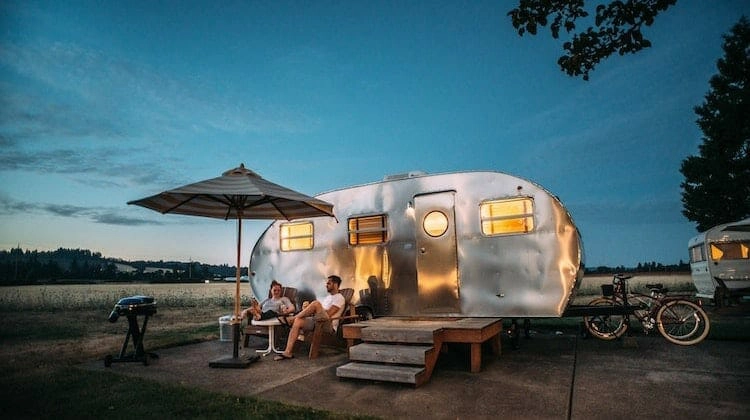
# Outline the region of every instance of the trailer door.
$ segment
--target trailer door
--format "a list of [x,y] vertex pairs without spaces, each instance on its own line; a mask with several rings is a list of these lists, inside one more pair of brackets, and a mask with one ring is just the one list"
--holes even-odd
[[416,263],[419,304],[419,311],[425,313],[460,313],[457,254],[457,247],[455,225],[454,199],[455,191],[441,192],[414,196],[414,203],[416,226],[417,259]]

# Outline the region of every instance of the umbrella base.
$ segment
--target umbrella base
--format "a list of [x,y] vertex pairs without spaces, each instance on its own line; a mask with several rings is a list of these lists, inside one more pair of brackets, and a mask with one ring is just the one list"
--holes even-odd
[[259,355],[250,355],[252,356],[241,357],[237,357],[237,358],[230,356],[214,360],[209,362],[209,367],[214,368],[247,368],[251,364],[259,359]]

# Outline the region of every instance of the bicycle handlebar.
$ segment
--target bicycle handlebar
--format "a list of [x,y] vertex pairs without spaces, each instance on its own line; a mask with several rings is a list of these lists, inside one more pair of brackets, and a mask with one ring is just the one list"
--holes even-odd
[[619,273],[615,273],[617,274],[614,274],[613,283],[617,283],[631,278],[634,276],[630,275],[627,275]]

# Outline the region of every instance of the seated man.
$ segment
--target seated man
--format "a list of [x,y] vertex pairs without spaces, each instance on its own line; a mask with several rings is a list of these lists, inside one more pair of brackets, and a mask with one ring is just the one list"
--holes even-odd
[[[293,351],[296,340],[301,330],[309,331],[313,330],[318,319],[330,319],[340,314],[344,307],[345,303],[345,299],[339,291],[341,280],[337,275],[332,275],[327,278],[326,287],[328,294],[322,301],[316,300],[312,302],[305,308],[289,320],[293,320],[287,342],[287,345],[284,352],[276,356],[274,360],[283,360],[293,358]],[[333,326],[330,320],[324,324],[324,328],[333,331]]]

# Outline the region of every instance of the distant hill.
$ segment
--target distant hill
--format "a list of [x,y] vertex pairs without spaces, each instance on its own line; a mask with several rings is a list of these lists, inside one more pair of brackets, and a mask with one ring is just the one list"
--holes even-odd
[[[70,249],[60,248],[54,251],[23,250],[19,247],[6,251],[0,251],[0,285],[16,285],[48,283],[77,283],[111,281],[189,282],[217,278],[222,278],[235,275],[236,267],[227,265],[209,265],[198,262],[162,261],[126,261],[121,259],[104,257],[101,253],[83,249]],[[247,274],[245,269],[243,274]]]
[[661,263],[651,262],[640,263],[635,267],[626,267],[622,266],[612,267],[607,266],[589,267],[585,267],[585,274],[601,274],[624,273],[677,273],[690,272],[690,267],[689,263],[680,260],[678,264],[665,265]]

